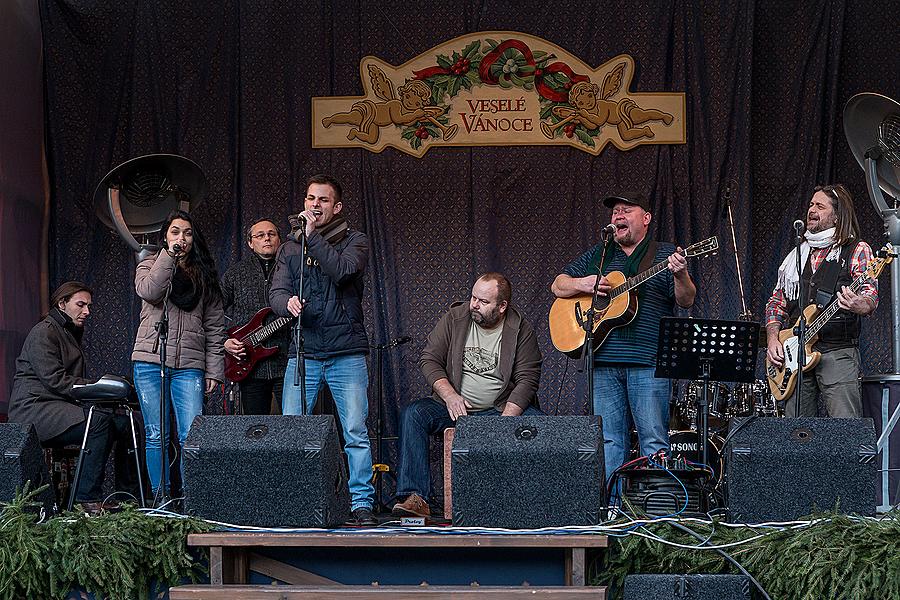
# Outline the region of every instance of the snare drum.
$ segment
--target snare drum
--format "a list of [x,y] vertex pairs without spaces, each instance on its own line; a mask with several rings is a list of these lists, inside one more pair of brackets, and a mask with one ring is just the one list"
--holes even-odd
[[[730,390],[724,384],[716,382],[709,382],[708,387],[709,419],[709,424],[712,429],[725,429],[727,424]],[[678,407],[681,415],[691,429],[696,428],[697,407],[703,388],[703,381],[692,381],[685,389]]]
[[[684,458],[692,462],[702,463],[702,449],[699,444],[700,436],[697,431],[676,431],[669,433],[670,455],[674,458]],[[724,473],[724,459],[722,451],[724,441],[722,437],[712,433],[708,439],[708,457],[709,465],[714,472],[716,481],[721,481]]]

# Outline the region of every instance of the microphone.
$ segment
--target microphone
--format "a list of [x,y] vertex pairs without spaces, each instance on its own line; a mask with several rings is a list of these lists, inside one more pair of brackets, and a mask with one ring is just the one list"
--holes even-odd
[[180,244],[176,243],[172,245],[172,252],[175,254],[180,254],[183,250],[182,246]]
[[[290,215],[287,217],[292,229],[295,229],[306,226],[306,218],[301,212],[296,214]],[[318,210],[313,210],[312,213],[317,217],[321,216],[322,211]]]
[[614,234],[617,228],[615,224],[610,224],[606,226],[601,230],[601,234]]
[[804,231],[805,227],[805,223],[802,219],[798,219],[794,221],[793,226],[798,235],[802,233]]

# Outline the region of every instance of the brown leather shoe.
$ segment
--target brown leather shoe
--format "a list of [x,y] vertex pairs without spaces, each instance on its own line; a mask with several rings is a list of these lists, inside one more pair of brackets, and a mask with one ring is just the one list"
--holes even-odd
[[395,504],[392,509],[392,516],[407,516],[430,517],[430,508],[423,498],[413,492],[404,502]]
[[120,508],[118,503],[114,501],[107,502],[80,502],[83,512],[90,516],[96,516],[108,512],[117,512]]

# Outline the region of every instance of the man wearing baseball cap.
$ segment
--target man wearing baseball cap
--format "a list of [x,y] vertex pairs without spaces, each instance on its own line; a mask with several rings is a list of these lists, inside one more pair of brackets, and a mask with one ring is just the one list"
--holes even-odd
[[594,354],[594,414],[601,416],[605,441],[605,460],[607,477],[623,463],[630,447],[630,431],[632,420],[637,431],[641,455],[649,455],[668,447],[669,400],[671,395],[671,381],[654,377],[659,322],[662,317],[672,316],[676,305],[688,309],[693,303],[697,291],[687,269],[686,259],[673,244],[653,241],[647,234],[652,217],[650,204],[645,196],[636,192],[626,192],[604,198],[603,204],[612,210],[611,221],[614,231],[605,245],[602,241],[573,261],[554,280],[551,289],[558,298],[592,293],[599,272],[599,295],[607,295],[612,287],[605,276],[616,270],[630,277],[666,260],[669,269],[637,287],[638,312],[629,324],[613,329]]

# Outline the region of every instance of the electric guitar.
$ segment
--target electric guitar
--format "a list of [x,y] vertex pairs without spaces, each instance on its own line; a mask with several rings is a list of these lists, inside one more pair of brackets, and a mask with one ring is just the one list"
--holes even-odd
[[258,362],[276,353],[279,348],[260,346],[263,342],[285,326],[294,320],[294,317],[280,317],[268,324],[264,324],[266,319],[272,312],[271,307],[264,307],[257,312],[246,324],[233,327],[227,331],[229,338],[234,338],[244,343],[245,354],[242,359],[225,352],[225,376],[229,381],[238,382],[246,379]]
[[[766,360],[766,376],[771,393],[779,402],[793,394],[796,383],[799,357],[798,353],[799,341],[794,332],[799,323],[799,318],[794,327],[783,329],[779,334],[779,339],[783,345],[785,358],[783,366],[779,367]],[[808,323],[806,331],[805,353],[806,363],[802,371],[807,372],[817,365],[821,357],[821,353],[813,350],[813,346],[818,340],[818,333],[841,308],[836,297],[821,313],[815,304],[811,304],[804,309],[803,313]],[[886,244],[868,264],[865,272],[854,280],[848,288],[855,293],[865,282],[876,280],[886,265],[892,261],[895,255],[890,244]]]
[[[551,339],[557,349],[571,357],[575,358],[580,357],[585,340],[585,328],[586,316],[593,298],[595,314],[592,333],[595,350],[601,346],[613,329],[629,324],[635,318],[638,308],[638,299],[636,288],[668,268],[668,259],[628,279],[621,271],[613,271],[605,276],[611,287],[608,295],[595,297],[590,294],[582,294],[566,298],[557,298],[550,309],[549,320]],[[714,236],[689,246],[681,252],[686,258],[703,256],[718,251],[718,238]]]

